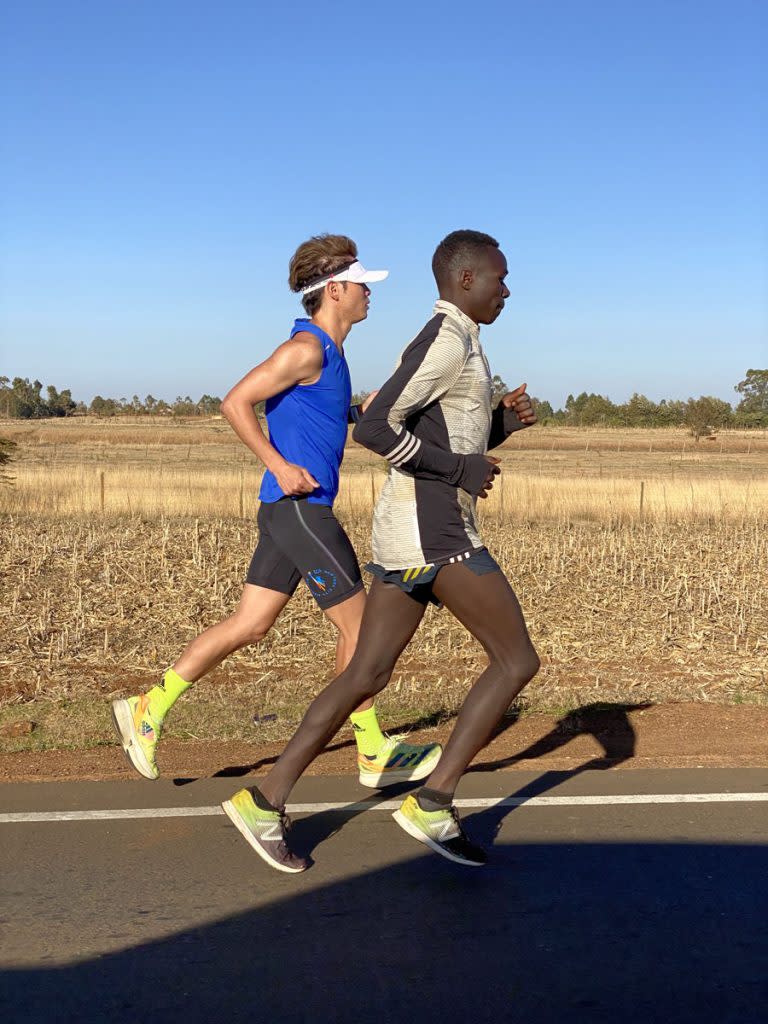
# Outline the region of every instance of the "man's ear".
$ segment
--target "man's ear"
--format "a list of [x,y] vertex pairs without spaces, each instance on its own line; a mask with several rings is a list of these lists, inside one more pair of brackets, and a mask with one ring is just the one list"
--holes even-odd
[[332,301],[338,301],[342,290],[341,287],[341,283],[336,281],[331,281],[326,286],[326,292]]
[[459,284],[461,288],[468,291],[471,287],[473,282],[473,272],[471,268],[464,268],[459,273]]

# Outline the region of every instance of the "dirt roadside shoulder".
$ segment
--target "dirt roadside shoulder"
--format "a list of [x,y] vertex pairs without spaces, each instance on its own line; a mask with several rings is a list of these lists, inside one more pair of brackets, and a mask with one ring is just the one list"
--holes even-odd
[[[546,770],[719,767],[768,767],[768,709],[751,705],[726,706],[700,703],[656,705],[624,712],[620,707],[578,709],[563,716],[533,714],[506,720],[500,734],[478,755],[470,771]],[[263,774],[280,754],[284,744],[253,745],[240,742],[181,741],[170,739],[159,746],[158,760],[163,776],[170,778],[240,777]],[[0,782],[135,779],[136,775],[126,763],[117,744],[83,751],[57,750],[0,754]],[[355,755],[354,740],[345,732],[311,765],[308,775],[345,774],[353,770]],[[450,724],[409,734],[409,742],[445,741],[452,730]]]

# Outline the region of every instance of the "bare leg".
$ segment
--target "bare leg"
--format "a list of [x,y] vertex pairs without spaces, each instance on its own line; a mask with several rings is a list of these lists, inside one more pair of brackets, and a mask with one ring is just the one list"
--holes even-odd
[[[335,666],[336,675],[340,675],[348,666],[356,649],[366,601],[366,595],[364,591],[359,591],[349,599],[326,610],[325,614],[336,627],[338,631]],[[364,701],[355,711],[365,711],[374,705],[373,697]]]
[[479,576],[460,563],[443,567],[437,577],[433,589],[435,594],[483,646],[489,658],[489,665],[474,684],[464,703],[451,736],[437,766],[426,783],[429,788],[453,795],[461,777],[474,756],[488,742],[509,704],[538,671],[539,659],[529,637],[521,609],[512,588],[501,572],[494,572]]
[[375,579],[366,601],[357,648],[348,667],[312,702],[301,724],[279,759],[258,788],[264,796],[275,808],[283,806],[296,782],[306,768],[324,748],[353,710],[385,687],[399,657],[418,627],[424,614],[424,606],[394,586]]
[[255,643],[264,638],[289,600],[290,595],[245,583],[237,609],[231,616],[201,633],[187,646],[172,667],[186,682],[195,682],[235,651],[249,644]]

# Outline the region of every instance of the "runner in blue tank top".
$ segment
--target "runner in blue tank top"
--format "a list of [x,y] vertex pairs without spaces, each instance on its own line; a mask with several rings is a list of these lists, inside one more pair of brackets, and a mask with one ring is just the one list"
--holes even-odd
[[[239,605],[233,615],[197,636],[150,692],[113,702],[113,717],[119,738],[131,763],[145,778],[157,778],[156,748],[166,713],[184,691],[233,651],[264,638],[303,578],[316,601],[337,629],[336,672],[343,671],[354,653],[365,604],[365,593],[354,549],[332,512],[349,423],[357,420],[367,404],[350,409],[351,385],[343,345],[353,325],[367,318],[371,283],[385,279],[387,271],[368,271],[358,262],[355,242],[344,236],[323,235],[311,238],[297,249],[290,263],[289,286],[300,294],[308,319],[297,319],[288,339],[233,387],[222,404],[222,411],[242,441],[266,466],[261,488],[258,521],[260,538],[249,567]],[[360,782],[373,788],[427,776],[442,753],[438,745],[415,746],[381,733],[372,700],[367,700],[351,716],[357,743]],[[224,807],[242,831],[250,830],[253,820],[269,835],[281,831],[282,809],[258,806],[251,791],[242,790]],[[307,864],[285,850],[285,843],[267,839],[258,852],[282,871],[302,870]],[[253,407],[265,401],[269,437],[265,435]]]
[[[318,380],[310,384],[292,386],[281,393],[267,399],[265,408],[271,446],[281,457],[292,463],[311,467],[319,486],[306,496],[309,503],[332,506],[338,491],[339,471],[347,438],[347,432],[352,393],[349,369],[343,352],[320,326],[308,319],[296,319],[290,338],[300,334],[311,334],[319,340],[322,356],[322,370]],[[286,496],[272,471],[268,469],[263,478],[259,496],[261,502],[275,502]]]

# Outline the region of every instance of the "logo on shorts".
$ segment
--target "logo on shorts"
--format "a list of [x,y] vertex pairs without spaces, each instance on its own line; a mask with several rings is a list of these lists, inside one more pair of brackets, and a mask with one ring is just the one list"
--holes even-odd
[[329,570],[316,568],[308,571],[306,577],[307,584],[313,596],[318,599],[326,597],[337,587],[337,578],[335,574]]

